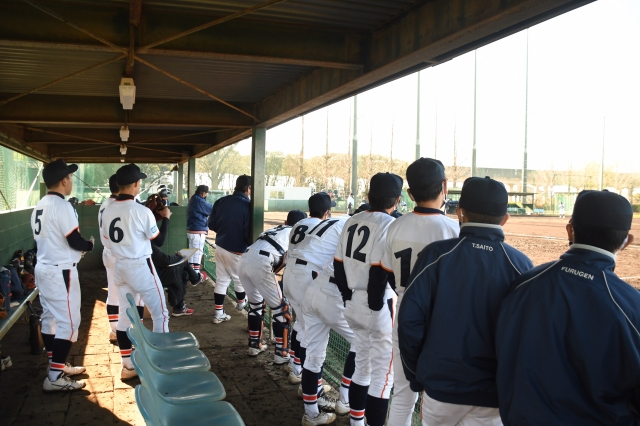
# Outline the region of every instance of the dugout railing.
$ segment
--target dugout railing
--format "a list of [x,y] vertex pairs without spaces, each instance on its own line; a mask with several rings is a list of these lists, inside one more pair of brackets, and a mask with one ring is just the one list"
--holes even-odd
[[[331,330],[324,367],[324,379],[331,383],[334,388],[338,389],[341,384],[342,372],[345,360],[350,349],[350,345],[343,337]],[[216,281],[215,246],[206,240],[204,251],[203,264],[204,268],[212,280]],[[420,402],[418,399],[412,421],[412,426],[417,426],[421,424],[419,410]],[[234,289],[233,282],[228,286],[227,296],[237,301]],[[268,306],[265,313],[265,325],[270,328],[271,322],[271,312]],[[244,310],[248,311],[248,303]]]

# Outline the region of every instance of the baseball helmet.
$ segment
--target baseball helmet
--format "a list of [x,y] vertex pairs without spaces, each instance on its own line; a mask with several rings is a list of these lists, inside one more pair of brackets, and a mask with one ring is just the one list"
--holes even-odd
[[157,213],[165,208],[162,202],[161,197],[157,194],[150,195],[144,205],[153,212],[155,220],[159,221],[163,218]]

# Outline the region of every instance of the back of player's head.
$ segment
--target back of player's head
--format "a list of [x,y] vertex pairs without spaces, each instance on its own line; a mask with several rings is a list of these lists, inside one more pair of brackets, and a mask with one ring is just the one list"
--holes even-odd
[[79,167],[75,164],[67,165],[65,161],[61,159],[58,159],[46,165],[43,169],[43,178],[46,186],[49,188],[55,187],[58,183],[70,174],[74,173]]
[[406,175],[411,194],[416,202],[422,202],[436,200],[443,191],[443,183],[445,179],[445,169],[441,161],[434,159],[422,157],[415,161],[407,168]]
[[163,210],[164,206],[158,194],[151,194],[147,199],[144,205],[152,211],[154,215],[155,221],[160,221],[162,218],[159,213],[159,211]]
[[138,181],[147,177],[147,175],[141,172],[140,168],[135,164],[131,163],[131,164],[126,165],[119,168],[116,173],[116,181],[117,185],[121,188],[126,187],[137,182]]
[[576,199],[571,222],[573,227],[574,235],[574,243],[590,245],[612,252],[617,251],[624,243],[630,230],[633,217],[633,209],[628,200],[617,194],[605,190],[603,191],[582,191]]
[[322,218],[327,211],[336,206],[336,204],[326,192],[319,192],[313,195],[308,199],[309,210],[311,217]]
[[118,193],[119,192],[119,188],[117,184],[116,178],[116,174],[114,174],[109,177],[109,188],[111,193],[114,194]]
[[287,225],[292,226],[294,225],[301,220],[307,218],[307,214],[306,213],[299,210],[293,210],[288,213],[287,218]]
[[372,210],[385,210],[394,206],[398,198],[401,194],[403,183],[403,179],[399,176],[395,174],[386,172],[386,173],[379,172],[375,174],[371,179],[368,197],[369,203]]
[[235,191],[246,192],[251,185],[251,177],[247,175],[240,175],[236,180],[236,184],[234,189]]
[[461,193],[459,204],[460,208],[464,209],[465,213],[469,222],[493,224],[500,224],[507,212],[508,196],[505,186],[500,182],[494,180],[487,176],[486,178],[474,177],[465,180]]

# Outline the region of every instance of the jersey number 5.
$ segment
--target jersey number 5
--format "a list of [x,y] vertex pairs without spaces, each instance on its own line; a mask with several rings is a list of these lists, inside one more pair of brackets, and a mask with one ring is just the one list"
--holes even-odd
[[353,253],[353,259],[357,260],[361,262],[366,263],[366,254],[359,251],[364,248],[368,241],[370,234],[370,229],[366,226],[362,226],[357,230],[358,224],[354,224],[347,229],[348,235],[345,257],[352,257],[352,246],[354,237],[356,233],[356,228],[358,236],[362,235],[362,239],[357,247]]
[[40,219],[40,217],[43,213],[43,210],[41,209],[36,211],[35,220],[35,224],[37,225],[37,229],[34,228],[34,231],[35,235],[39,235],[42,229],[42,223]]
[[117,222],[122,220],[121,219],[120,217],[116,217],[111,223],[109,227],[109,237],[112,242],[117,243],[121,242],[122,241],[124,237],[124,233],[122,229],[116,226]]

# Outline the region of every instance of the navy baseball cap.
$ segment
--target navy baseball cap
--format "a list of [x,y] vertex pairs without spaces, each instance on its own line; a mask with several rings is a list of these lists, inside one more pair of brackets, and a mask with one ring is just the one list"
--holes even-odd
[[209,193],[209,189],[207,185],[199,185],[196,189],[196,193]]
[[74,164],[67,165],[65,161],[61,159],[58,159],[46,165],[43,169],[43,178],[45,183],[47,187],[53,186],[59,182],[64,178],[78,170],[78,166]]
[[319,192],[314,194],[309,198],[308,203],[310,212],[325,212],[331,208],[336,206],[336,204],[326,192]]
[[406,175],[407,181],[410,188],[416,188],[423,187],[430,184],[440,183],[445,180],[445,168],[440,160],[429,158],[422,158],[415,161],[407,168]]
[[113,193],[117,193],[119,192],[119,188],[116,181],[116,175],[114,174],[110,176],[109,181],[109,188],[112,194]]
[[132,163],[127,165],[123,166],[117,170],[116,175],[116,181],[118,185],[126,185],[133,184],[139,180],[144,179],[148,176],[141,172],[139,167],[135,164]]
[[633,217],[633,210],[631,205],[628,200],[621,196],[606,190],[601,191],[587,190],[580,193],[576,199],[572,217],[572,222],[577,224],[598,227],[615,230],[630,230]]
[[473,213],[482,214],[493,216],[503,216],[507,214],[508,195],[505,187],[502,183],[492,179],[488,175],[484,178],[478,177],[473,177],[466,179],[463,185],[459,202],[460,207]]
[[376,174],[371,178],[370,185],[369,194],[375,196],[386,198],[395,198],[400,196],[401,194],[403,183],[403,179],[399,176],[395,174],[386,172],[385,174],[381,172]]
[[307,214],[306,213],[299,210],[293,210],[288,213],[287,220],[287,225],[292,226],[294,225],[301,220],[307,218]]

